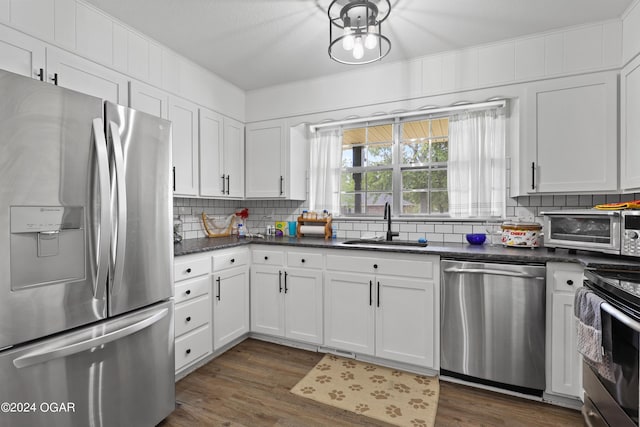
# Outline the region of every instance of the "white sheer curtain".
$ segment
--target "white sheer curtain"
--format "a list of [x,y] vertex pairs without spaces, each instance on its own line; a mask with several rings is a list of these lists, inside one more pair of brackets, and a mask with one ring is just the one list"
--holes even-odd
[[326,210],[333,215],[339,214],[340,193],[340,180],[342,148],[342,129],[330,129],[328,130],[318,130],[313,136],[310,143],[310,189],[309,194],[310,210],[318,212]]
[[457,114],[449,118],[449,147],[448,180],[449,210],[451,217],[458,218],[504,216],[506,199],[505,109],[493,109]]

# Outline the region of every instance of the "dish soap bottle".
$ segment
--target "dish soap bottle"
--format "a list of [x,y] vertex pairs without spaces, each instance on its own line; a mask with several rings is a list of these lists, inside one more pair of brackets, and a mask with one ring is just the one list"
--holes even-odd
[[243,225],[244,224],[238,224],[237,233],[237,237],[240,238],[245,238],[246,236],[245,231]]

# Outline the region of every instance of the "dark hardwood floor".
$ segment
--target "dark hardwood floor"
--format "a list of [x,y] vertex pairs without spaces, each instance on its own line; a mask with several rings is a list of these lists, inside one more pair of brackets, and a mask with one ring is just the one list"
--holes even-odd
[[[226,426],[387,426],[388,424],[347,411],[335,408],[292,394],[288,392],[324,355],[250,339],[245,341],[183,379],[176,384],[177,409],[159,425],[165,427]],[[546,404],[442,381],[436,421],[436,426],[503,426],[514,427],[523,426],[550,427],[583,425],[582,418],[579,412]]]

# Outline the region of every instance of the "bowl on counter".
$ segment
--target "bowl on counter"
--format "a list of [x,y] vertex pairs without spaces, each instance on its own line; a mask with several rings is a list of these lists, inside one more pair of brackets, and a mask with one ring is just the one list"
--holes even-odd
[[466,240],[472,245],[481,245],[485,242],[486,238],[486,234],[482,233],[469,233],[471,234],[466,234]]

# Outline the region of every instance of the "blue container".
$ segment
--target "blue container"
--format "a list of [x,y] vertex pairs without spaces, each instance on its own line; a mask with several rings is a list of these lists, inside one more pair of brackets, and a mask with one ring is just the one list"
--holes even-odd
[[293,236],[292,237],[297,235],[297,221],[289,221],[288,224],[289,236]]
[[466,234],[466,240],[472,245],[481,245],[485,242],[486,238],[486,234],[482,233],[473,233],[471,234]]

